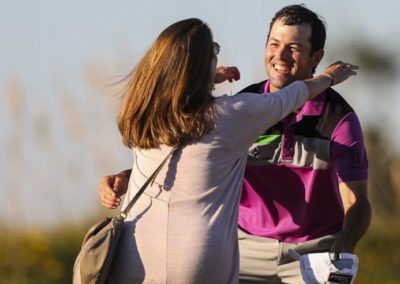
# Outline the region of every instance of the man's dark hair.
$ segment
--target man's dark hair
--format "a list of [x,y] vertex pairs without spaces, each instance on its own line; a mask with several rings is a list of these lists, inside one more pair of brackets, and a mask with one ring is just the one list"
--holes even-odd
[[271,29],[274,23],[279,19],[283,20],[285,25],[294,25],[309,24],[311,28],[311,36],[310,40],[311,46],[310,55],[319,50],[324,48],[326,37],[326,30],[324,22],[319,16],[312,11],[307,8],[304,4],[299,5],[290,5],[284,7],[276,13],[270,24],[270,29],[267,40],[269,39]]

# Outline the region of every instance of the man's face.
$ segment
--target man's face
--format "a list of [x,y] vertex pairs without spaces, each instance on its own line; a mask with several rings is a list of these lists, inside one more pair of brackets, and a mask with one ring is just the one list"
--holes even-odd
[[266,48],[265,57],[265,68],[270,81],[270,88],[272,92],[282,88],[293,82],[293,81],[306,79],[312,77],[312,69],[317,66],[323,55],[323,50],[317,51],[310,55],[311,45],[310,41],[311,35],[311,28],[309,24],[293,25],[285,25],[281,20],[277,20],[272,26]]

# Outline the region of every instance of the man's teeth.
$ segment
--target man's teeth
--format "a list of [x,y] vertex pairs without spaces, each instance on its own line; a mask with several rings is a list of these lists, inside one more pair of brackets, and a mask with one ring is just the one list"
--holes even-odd
[[287,71],[290,69],[286,66],[275,64],[274,67],[277,71]]

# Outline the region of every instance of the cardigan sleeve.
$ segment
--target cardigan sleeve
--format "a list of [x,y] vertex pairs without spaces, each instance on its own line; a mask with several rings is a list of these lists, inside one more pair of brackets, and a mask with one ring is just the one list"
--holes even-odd
[[261,133],[291,113],[295,109],[300,108],[307,100],[309,96],[307,86],[301,81],[297,81],[276,92],[267,94],[247,93],[241,93],[231,96],[222,96],[217,99],[217,106],[218,122],[216,126],[220,128],[219,130],[229,136],[232,143],[239,147],[243,147],[247,149]]

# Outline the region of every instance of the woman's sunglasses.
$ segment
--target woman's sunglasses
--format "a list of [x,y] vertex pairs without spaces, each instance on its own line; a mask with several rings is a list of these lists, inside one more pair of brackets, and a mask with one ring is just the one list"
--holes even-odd
[[218,43],[214,42],[213,43],[213,52],[215,56],[219,54],[220,50],[220,45]]

